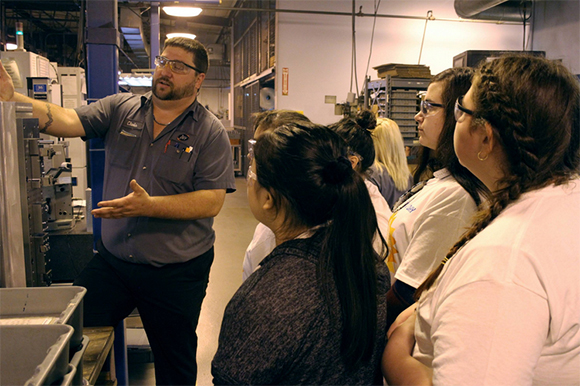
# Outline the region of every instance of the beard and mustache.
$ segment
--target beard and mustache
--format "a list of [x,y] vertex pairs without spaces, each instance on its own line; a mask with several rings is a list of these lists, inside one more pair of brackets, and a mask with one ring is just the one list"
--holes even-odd
[[[153,94],[160,100],[178,100],[189,97],[193,96],[197,91],[195,86],[196,78],[191,82],[179,87],[179,86],[176,87],[173,82],[166,77],[160,77],[153,80],[153,85],[152,90]],[[161,82],[169,90],[162,92],[158,90],[158,86]]]

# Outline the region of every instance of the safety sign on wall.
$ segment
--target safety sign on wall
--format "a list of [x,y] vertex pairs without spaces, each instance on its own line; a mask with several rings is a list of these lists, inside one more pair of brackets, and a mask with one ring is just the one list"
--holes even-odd
[[282,95],[286,96],[287,94],[288,96],[288,87],[289,69],[287,68],[283,68],[282,71]]

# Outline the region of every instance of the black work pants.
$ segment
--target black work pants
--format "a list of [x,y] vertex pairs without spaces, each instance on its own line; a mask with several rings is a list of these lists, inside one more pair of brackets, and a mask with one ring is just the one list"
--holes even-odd
[[156,267],[145,264],[135,264],[120,260],[101,248],[75,281],[74,285],[86,287],[87,291],[84,301],[84,325],[88,327],[95,326],[115,326],[137,308],[150,344],[155,363],[156,385],[195,385],[197,373],[196,355],[197,343],[196,329],[209,278],[210,269],[214,256],[213,246],[209,251],[187,262]]

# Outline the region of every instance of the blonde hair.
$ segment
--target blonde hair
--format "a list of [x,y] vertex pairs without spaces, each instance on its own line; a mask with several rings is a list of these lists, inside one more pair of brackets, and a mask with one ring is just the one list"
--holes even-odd
[[378,171],[386,170],[393,180],[397,189],[404,192],[408,189],[410,172],[408,168],[405,150],[402,136],[399,128],[396,122],[387,118],[378,118],[376,127],[372,134],[375,150],[375,164]]

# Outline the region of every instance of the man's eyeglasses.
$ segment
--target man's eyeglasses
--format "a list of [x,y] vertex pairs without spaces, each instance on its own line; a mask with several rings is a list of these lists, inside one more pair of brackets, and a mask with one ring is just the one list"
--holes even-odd
[[466,114],[473,116],[474,116],[474,111],[470,110],[466,108],[462,105],[463,99],[464,96],[460,96],[456,101],[454,109],[454,115],[456,122],[462,122],[464,119]]
[[431,115],[435,112],[435,108],[441,108],[445,107],[441,104],[425,100],[425,93],[420,93],[419,96],[421,100],[420,103],[420,111],[424,116]]
[[200,73],[204,72],[200,70],[179,60],[171,60],[163,56],[156,56],[154,64],[158,67],[165,67],[167,64],[171,70],[173,72],[177,74],[186,74],[190,72],[190,70],[194,70]]

